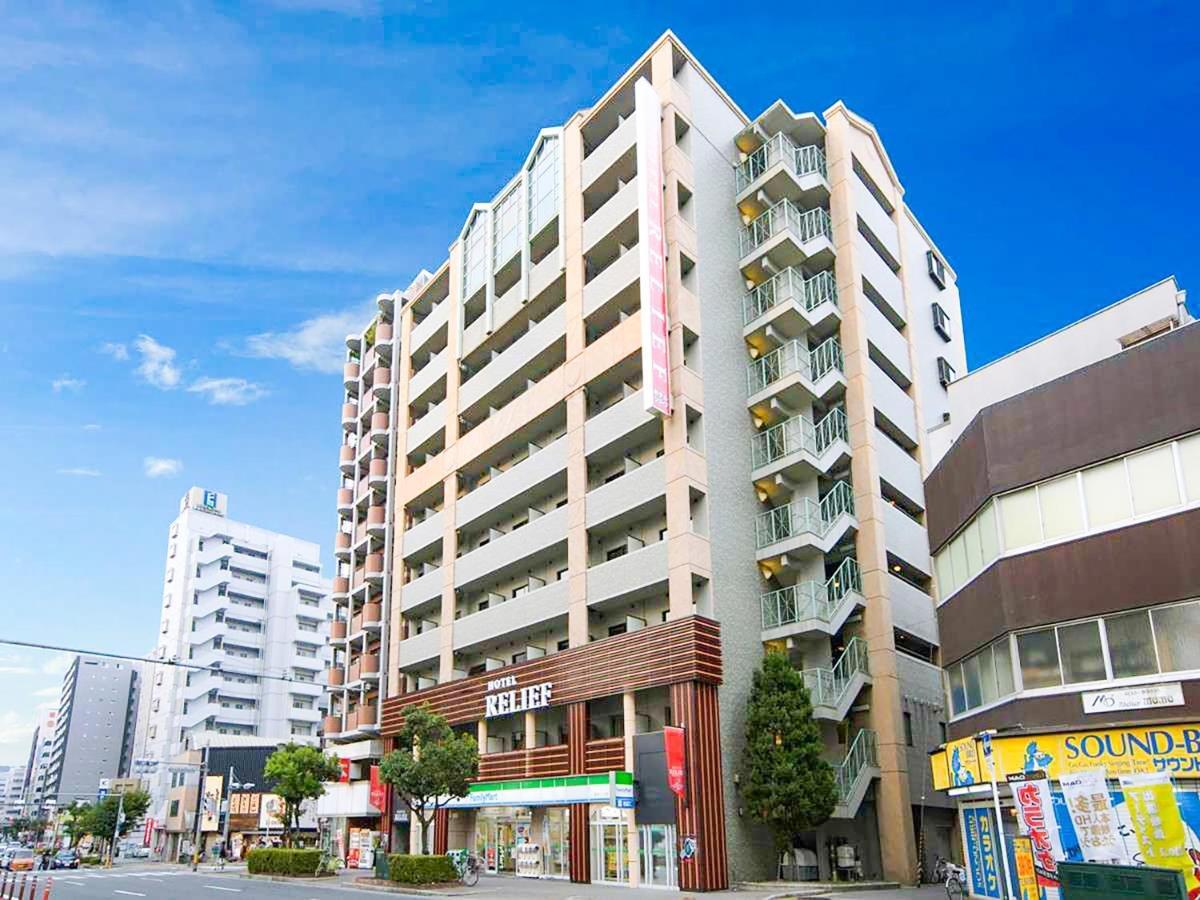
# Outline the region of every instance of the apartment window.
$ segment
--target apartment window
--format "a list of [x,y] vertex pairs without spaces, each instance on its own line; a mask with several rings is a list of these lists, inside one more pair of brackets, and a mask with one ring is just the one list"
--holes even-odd
[[569,639],[562,639],[557,642],[556,649],[561,652],[569,649]]
[[559,201],[559,140],[555,138],[545,138],[537,150],[528,177],[529,211],[528,221],[529,237],[537,235],[543,227],[557,216]]
[[910,712],[903,712],[903,719],[906,746],[914,746],[914,742],[912,716]]
[[170,801],[169,808],[169,817],[176,817],[179,812],[179,800],[175,799]]
[[520,651],[522,652],[514,653],[511,657],[511,664],[517,664],[526,661],[527,657],[527,651]]
[[949,317],[943,307],[935,301],[932,305],[933,326],[936,332],[947,342],[951,341],[952,337]]
[[1161,671],[1166,672],[1197,668],[1196,646],[1200,646],[1200,601],[1185,604],[1154,609],[1151,613]]
[[470,297],[484,282],[487,264],[486,247],[486,215],[481,212],[475,214],[464,241],[463,255],[464,279],[464,297]]
[[494,206],[492,218],[493,224],[493,246],[494,250],[493,265],[497,270],[506,263],[520,250],[520,187],[516,186]]
[[928,271],[931,278],[938,287],[943,291],[946,287],[946,274],[944,261],[932,250],[927,250],[927,257]]
[[1105,618],[1105,627],[1108,649],[1114,678],[1134,677],[1157,673],[1158,667],[1155,646],[1154,632],[1148,611],[1143,610]]
[[1165,445],[1129,456],[1127,460],[1135,515],[1142,515],[1179,505],[1180,498],[1171,445]]
[[937,359],[937,370],[939,382],[944,388],[954,381],[955,371],[949,362],[943,357],[938,356]]

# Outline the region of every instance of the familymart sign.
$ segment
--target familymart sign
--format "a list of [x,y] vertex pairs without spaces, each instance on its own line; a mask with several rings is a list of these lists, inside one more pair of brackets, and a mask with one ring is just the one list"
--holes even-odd
[[581,775],[472,784],[468,796],[446,800],[442,805],[448,808],[473,808],[491,806],[540,806],[585,803],[604,803],[618,807],[632,807],[634,800],[633,773],[622,771],[594,775]]

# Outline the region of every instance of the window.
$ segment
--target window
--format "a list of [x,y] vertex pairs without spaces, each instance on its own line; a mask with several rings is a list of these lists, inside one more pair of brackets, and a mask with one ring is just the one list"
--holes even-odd
[[610,637],[627,633],[627,623],[622,622],[620,623],[609,626],[607,632]]
[[569,649],[569,639],[562,639],[557,642],[557,650],[561,652]]
[[1058,641],[1062,667],[1063,682],[1068,684],[1103,680],[1107,677],[1100,637],[1100,625],[1098,619],[1072,625],[1058,626]]
[[1151,513],[1180,503],[1172,449],[1169,444],[1130,456],[1127,460],[1135,515]]
[[1114,678],[1132,677],[1157,673],[1158,669],[1153,632],[1148,611],[1144,610],[1110,617],[1104,620],[1110,661]]
[[1078,534],[1083,531],[1083,514],[1076,475],[1072,474],[1049,481],[1038,486],[1037,490],[1042,519],[1043,535],[1046,540]]
[[1200,434],[1178,441],[1179,457],[1183,474],[1187,497],[1190,502],[1200,501]]
[[932,250],[927,250],[927,257],[928,271],[931,278],[938,287],[943,291],[946,287],[946,279],[945,264],[937,254]]
[[170,800],[168,817],[174,817],[178,815],[179,809],[179,799]]
[[520,250],[520,187],[516,186],[494,206],[492,218],[493,224],[493,265],[497,270],[511,259]]
[[1041,630],[1019,634],[1017,640],[1023,687],[1026,689],[1057,686],[1062,683],[1059,668],[1058,650],[1053,627]]
[[627,551],[627,545],[623,544],[606,550],[606,561],[610,561],[626,555]]
[[1131,501],[1127,479],[1124,459],[1118,459],[1084,470],[1082,474],[1084,493],[1089,522],[1092,528],[1100,527],[1132,517]]
[[475,214],[464,240],[463,257],[464,298],[469,298],[484,282],[487,262],[486,253],[486,216],[482,211]]
[[528,177],[529,211],[528,221],[529,237],[537,235],[543,227],[557,216],[559,200],[559,138],[548,138],[543,140],[535,155]]
[[939,382],[943,387],[947,387],[955,379],[955,371],[949,362],[943,357],[937,357],[937,369]]
[[905,740],[907,746],[914,746],[912,715],[908,712],[904,712],[903,717]]
[[1000,497],[1000,508],[1004,547],[1010,551],[1042,541],[1040,517],[1036,488],[1029,488]]
[[950,321],[948,315],[939,303],[934,302],[932,305],[933,325],[935,330],[944,340],[948,342],[952,339],[950,327]]
[[1200,646],[1200,602],[1193,601],[1185,604],[1154,609],[1151,614],[1161,670],[1166,672],[1200,668],[1195,647]]

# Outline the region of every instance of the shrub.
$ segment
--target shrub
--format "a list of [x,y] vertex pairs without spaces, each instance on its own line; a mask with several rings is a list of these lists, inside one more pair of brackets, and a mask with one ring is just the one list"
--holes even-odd
[[428,856],[401,854],[392,854],[388,856],[389,878],[393,881],[406,884],[432,884],[458,881],[458,871],[449,856],[443,855]]
[[320,851],[315,849],[258,848],[250,851],[247,856],[247,866],[249,874],[262,874],[310,877],[316,875],[320,864]]
[[81,865],[90,865],[97,866],[102,863],[102,857],[98,855],[86,855],[81,857],[80,861]]

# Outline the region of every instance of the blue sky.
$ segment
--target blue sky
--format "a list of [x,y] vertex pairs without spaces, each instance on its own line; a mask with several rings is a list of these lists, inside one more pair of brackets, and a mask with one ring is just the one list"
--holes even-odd
[[[593,101],[665,27],[672,27],[751,116],[781,96],[795,109],[823,110],[839,97],[879,127],[913,206],[958,271],[971,366],[976,366],[1170,273],[1200,291],[1189,222],[1200,194],[1195,158],[1200,67],[1194,45],[1198,16],[1183,4],[1030,3],[977,12],[968,5],[829,5],[770,22],[727,5],[605,3],[599,16],[578,5],[522,3],[523,21],[504,17],[508,4],[388,5],[364,0],[283,0],[218,4],[165,2],[153,4],[0,4],[0,571],[5,572],[0,634],[144,654],[154,643],[168,523],[185,488],[194,483],[228,492],[232,516],[322,542],[327,562],[334,520],[341,336],[364,320],[375,292],[403,287],[420,267],[439,265],[472,202],[490,197],[522,161],[536,133]],[[62,658],[0,649],[0,764],[24,761],[35,708],[57,694]]]

